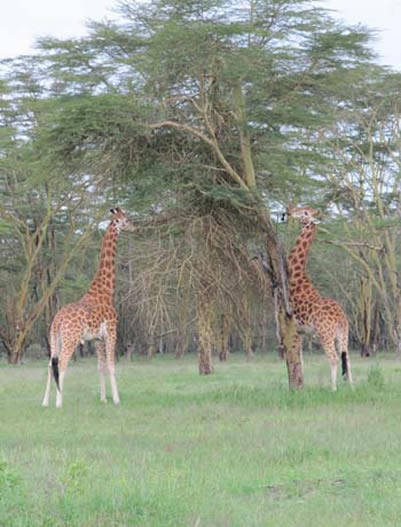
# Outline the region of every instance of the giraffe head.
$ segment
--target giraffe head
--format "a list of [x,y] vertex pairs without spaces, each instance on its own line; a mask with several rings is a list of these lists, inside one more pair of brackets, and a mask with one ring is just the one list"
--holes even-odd
[[132,232],[136,231],[136,226],[132,223],[121,209],[117,207],[109,210],[112,214],[112,223],[116,228],[118,233],[122,231],[128,231]]
[[301,223],[305,225],[310,224],[316,224],[320,222],[318,218],[322,212],[319,210],[315,210],[309,207],[299,207],[297,208],[288,208],[286,212],[288,216],[297,219]]

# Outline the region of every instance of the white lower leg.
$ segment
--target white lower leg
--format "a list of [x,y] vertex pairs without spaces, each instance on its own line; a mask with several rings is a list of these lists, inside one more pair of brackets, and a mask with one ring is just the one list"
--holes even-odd
[[56,406],[57,408],[61,408],[62,406],[63,395],[62,397],[63,390],[63,385],[65,372],[61,371],[59,373],[59,389],[57,389],[56,402]]
[[116,380],[115,378],[114,367],[109,367],[110,381],[112,393],[113,400],[114,404],[119,404],[120,402],[117,386]]
[[52,368],[51,363],[50,361],[48,368],[48,375],[46,388],[45,393],[42,404],[43,407],[48,407],[49,403],[50,391],[51,387],[52,375]]
[[104,368],[99,366],[100,391],[100,400],[105,403],[107,402],[106,393],[105,375]]
[[331,385],[332,391],[336,391],[337,387],[336,384],[337,386],[337,362],[331,361],[330,360],[331,376]]
[[353,385],[352,375],[351,370],[351,366],[348,354],[347,355],[347,373],[346,377],[351,386]]

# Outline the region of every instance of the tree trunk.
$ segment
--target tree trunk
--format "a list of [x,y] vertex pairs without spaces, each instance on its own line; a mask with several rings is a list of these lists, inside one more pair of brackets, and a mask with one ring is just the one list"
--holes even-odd
[[249,361],[253,359],[254,353],[252,347],[252,330],[250,326],[246,327],[248,328],[245,328],[241,335],[243,343],[245,354],[246,352],[247,360]]
[[135,352],[135,348],[134,344],[131,343],[126,346],[126,352],[125,357],[127,361],[132,361],[134,352]]
[[283,354],[286,361],[290,390],[298,390],[303,388],[303,372],[302,349],[302,340],[298,333],[294,316],[288,316],[283,309],[280,309],[278,317],[280,322],[279,323],[280,338]]
[[154,356],[156,347],[154,338],[151,334],[148,339],[148,344],[146,354],[147,359],[150,360]]
[[175,346],[175,357],[178,359],[182,357],[188,347],[188,338],[184,328],[180,328],[177,335]]
[[7,356],[8,364],[20,364],[22,360],[25,349],[25,341],[22,341],[18,339],[17,340],[9,351],[8,350]]
[[278,324],[279,352],[286,360],[290,389],[303,389],[303,383],[302,340],[297,330],[296,321],[290,302],[289,296],[287,264],[284,251],[277,239],[269,218],[266,212],[262,212],[261,217],[265,233],[265,244],[268,260],[268,264],[265,270],[268,274],[273,288],[275,303],[277,311],[276,320]]
[[227,361],[229,354],[229,343],[231,328],[231,323],[229,319],[230,317],[222,313],[221,318],[221,338],[219,356],[220,361]]
[[371,307],[372,303],[372,285],[371,281],[367,278],[361,278],[360,297],[360,305],[361,327],[361,352],[360,350],[361,357],[369,357],[370,355],[371,324],[371,319],[372,311]]
[[372,336],[371,334],[372,348],[372,352],[374,356],[375,356],[377,352],[380,335],[380,320],[379,303],[377,299],[376,301],[373,309]]
[[20,364],[23,354],[22,350],[18,351],[20,352],[15,352],[15,351],[12,353],[7,355],[8,360],[8,364],[14,364],[12,365]]
[[7,351],[7,360],[9,364],[19,364],[22,360],[25,351],[27,338],[27,333],[26,329],[21,322],[17,322],[17,327],[14,334],[9,335],[9,338],[2,337],[3,342]]
[[207,375],[213,373],[214,370],[212,356],[212,343],[213,339],[212,326],[212,311],[210,303],[207,299],[201,299],[198,301],[197,312],[197,322],[199,338],[198,339],[198,363],[200,375]]

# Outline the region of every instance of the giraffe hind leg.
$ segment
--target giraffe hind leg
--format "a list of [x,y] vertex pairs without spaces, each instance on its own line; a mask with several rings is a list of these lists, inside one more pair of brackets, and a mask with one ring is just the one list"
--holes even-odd
[[337,372],[339,359],[336,351],[335,342],[335,338],[326,337],[328,338],[321,338],[321,343],[323,347],[325,353],[328,359],[330,364],[331,380],[331,387],[332,391],[336,391],[337,387]]
[[59,372],[59,383],[56,398],[56,408],[60,408],[62,407],[63,399],[63,388],[65,372],[64,370]]
[[337,389],[337,376],[338,360],[330,359],[331,379],[331,387],[332,391],[336,391]]
[[48,372],[46,388],[45,393],[42,404],[43,407],[48,407],[49,405],[50,392],[51,388],[52,376],[53,376],[52,371],[52,364],[50,360],[48,367]]
[[61,391],[60,390],[59,372],[58,365],[58,361],[59,361],[58,357],[52,357],[49,362],[48,367],[48,372],[46,388],[45,393],[42,404],[43,407],[48,407],[49,405],[50,392],[51,388],[52,378],[54,377],[55,382],[57,387],[57,392]]
[[72,340],[65,344],[61,353],[60,353],[57,361],[52,362],[52,367],[57,366],[58,374],[58,387],[56,397],[56,408],[61,408],[63,403],[63,395],[64,379],[65,375],[68,365],[69,361],[75,350],[79,342],[79,338]]

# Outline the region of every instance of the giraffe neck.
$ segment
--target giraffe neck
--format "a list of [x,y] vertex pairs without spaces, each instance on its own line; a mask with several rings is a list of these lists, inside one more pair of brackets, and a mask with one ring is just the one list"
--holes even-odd
[[305,285],[305,279],[311,284],[309,277],[307,276],[306,269],[309,253],[309,251],[315,237],[317,228],[315,224],[311,223],[305,225],[297,239],[289,256],[288,262],[290,278],[290,285],[295,285],[302,281]]
[[104,236],[102,244],[99,265],[97,271],[93,279],[85,296],[85,299],[92,299],[95,297],[101,297],[112,303],[115,287],[115,268],[116,246],[118,234],[118,230],[114,224],[110,223]]

